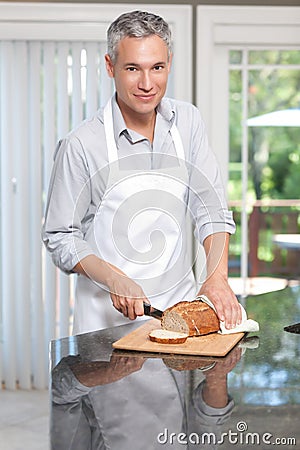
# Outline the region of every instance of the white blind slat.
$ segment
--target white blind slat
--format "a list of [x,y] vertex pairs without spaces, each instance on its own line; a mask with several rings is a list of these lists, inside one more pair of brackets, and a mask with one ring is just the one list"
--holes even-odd
[[[43,43],[43,80],[42,125],[43,171],[43,202],[45,202],[46,194],[49,184],[51,171],[53,164],[53,158],[56,141],[56,114],[55,66],[55,59],[56,57],[55,46],[53,42]],[[44,364],[48,365],[48,355],[49,341],[55,338],[56,334],[56,269],[49,254],[43,249],[42,255],[43,261],[43,277],[44,319],[45,326],[44,337],[44,347],[43,356]]]
[[94,114],[97,109],[98,85],[98,71],[97,56],[98,58],[97,43],[86,43],[87,59],[87,68],[86,99],[86,116],[89,117]]
[[78,124],[82,121],[83,117],[82,91],[81,74],[81,61],[82,43],[72,43],[71,48],[72,59],[71,76],[72,84],[71,82],[72,110],[72,128]]
[[15,136],[15,141],[14,164],[16,176],[16,196],[15,211],[14,236],[16,244],[15,253],[16,312],[18,343],[17,348],[18,356],[17,360],[19,387],[27,389],[31,387],[31,347],[30,343],[31,339],[30,312],[30,254],[29,245],[30,237],[29,228],[30,224],[29,207],[29,169],[28,112],[27,108],[28,102],[28,67],[27,46],[26,42],[15,42],[15,66],[19,67],[15,72],[14,104],[15,108],[14,121],[17,132]]
[[42,169],[41,136],[41,125],[42,121],[41,112],[41,42],[31,42],[29,46],[30,51],[29,68],[29,95],[30,99],[29,106],[29,133],[30,151],[29,155],[30,167],[29,174],[30,184],[30,243],[31,265],[31,300],[32,322],[32,348],[36,350],[32,353],[32,372],[34,384],[36,388],[41,389],[47,387],[47,369],[41,356],[43,353],[43,339],[40,338],[44,333],[43,299],[42,282],[42,254],[41,231],[42,218],[43,214],[42,207]]
[[43,147],[43,187],[44,191],[47,191],[50,180],[51,171],[53,164],[53,158],[56,141],[56,130],[55,109],[56,105],[55,84],[55,47],[53,42],[43,43],[43,104],[42,108],[43,120],[42,126],[43,130],[43,139],[42,143]]
[[[68,81],[68,67],[69,45],[67,42],[57,43],[57,138],[59,139],[67,134],[70,128],[69,116],[70,116],[69,104]],[[70,279],[62,272],[60,272],[59,281],[59,329],[60,335],[64,336],[69,334],[69,307],[70,285]]]
[[68,64],[69,46],[67,42],[57,43],[57,64],[56,68],[57,72],[57,112],[56,110],[57,118],[57,140],[64,136],[68,132],[70,128],[69,117],[69,106],[68,83]]
[[13,111],[14,109],[11,94],[14,90],[13,76],[14,58],[14,47],[12,42],[2,42],[1,47],[1,94],[0,98],[1,104],[1,197],[1,230],[2,234],[1,245],[2,294],[3,326],[3,378],[8,389],[15,389],[16,385],[16,370],[17,361],[15,325],[15,292],[14,275],[15,271],[14,264],[14,246],[15,242],[13,237],[14,209],[15,198],[13,181],[14,177],[13,166],[13,162],[11,158],[11,152],[14,145],[14,134],[10,124],[13,117]]

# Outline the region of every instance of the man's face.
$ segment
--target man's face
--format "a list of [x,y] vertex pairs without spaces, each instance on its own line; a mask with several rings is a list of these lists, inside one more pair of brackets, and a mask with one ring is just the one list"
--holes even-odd
[[127,116],[147,115],[152,116],[155,108],[160,102],[165,93],[171,64],[171,58],[168,58],[168,48],[162,39],[154,34],[148,37],[142,38],[127,37],[121,40],[118,46],[118,52],[115,64],[113,64],[109,56],[106,54],[106,65],[109,76],[114,78],[117,95],[118,104],[126,120]]

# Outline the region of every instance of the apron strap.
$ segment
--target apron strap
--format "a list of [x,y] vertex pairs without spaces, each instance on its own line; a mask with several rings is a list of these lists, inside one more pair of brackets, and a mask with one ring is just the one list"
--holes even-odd
[[106,105],[104,109],[104,123],[106,139],[108,156],[108,162],[111,163],[118,161],[118,152],[115,140],[114,133],[113,125],[112,102],[112,98],[110,98]]
[[177,156],[180,160],[180,162],[186,161],[185,160],[185,154],[183,145],[181,137],[177,127],[174,122],[173,124],[170,131],[172,136]]

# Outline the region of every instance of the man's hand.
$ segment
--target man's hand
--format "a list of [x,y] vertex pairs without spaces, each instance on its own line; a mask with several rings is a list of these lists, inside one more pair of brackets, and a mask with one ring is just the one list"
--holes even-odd
[[230,329],[241,323],[242,319],[242,312],[238,301],[234,293],[230,287],[226,279],[216,274],[203,283],[198,295],[206,295],[210,301],[214,304],[218,317],[221,321],[225,321],[226,328]]
[[205,372],[205,376],[207,379],[210,378],[216,382],[221,379],[224,379],[234,368],[240,360],[242,356],[242,350],[239,346],[235,346],[233,350],[224,358],[218,359],[215,365],[210,369]]
[[115,308],[125,316],[132,320],[135,320],[137,316],[141,316],[144,315],[143,301],[148,302],[147,298],[142,289],[139,285],[119,270],[112,270],[112,274],[110,278],[107,283],[109,289],[112,302]]
[[117,381],[129,375],[134,372],[141,370],[142,367],[145,361],[145,358],[138,356],[132,356],[128,357],[120,355],[116,355],[113,353],[109,362],[100,361],[82,362],[71,365],[70,368],[80,383],[89,387],[94,387],[100,385],[109,384]]
[[117,267],[99,258],[95,255],[89,255],[81,260],[73,269],[74,272],[84,275],[93,280],[106,286],[109,292],[114,307],[126,317],[132,320],[136,319],[136,317],[144,315],[143,301],[149,302],[141,287]]

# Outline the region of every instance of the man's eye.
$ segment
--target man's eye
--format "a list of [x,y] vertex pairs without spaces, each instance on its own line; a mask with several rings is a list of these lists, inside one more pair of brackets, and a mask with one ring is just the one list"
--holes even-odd
[[154,66],[154,70],[156,71],[161,70],[164,68],[162,65],[156,65],[158,66]]
[[134,67],[127,67],[127,71],[128,71],[132,72],[138,70]]

